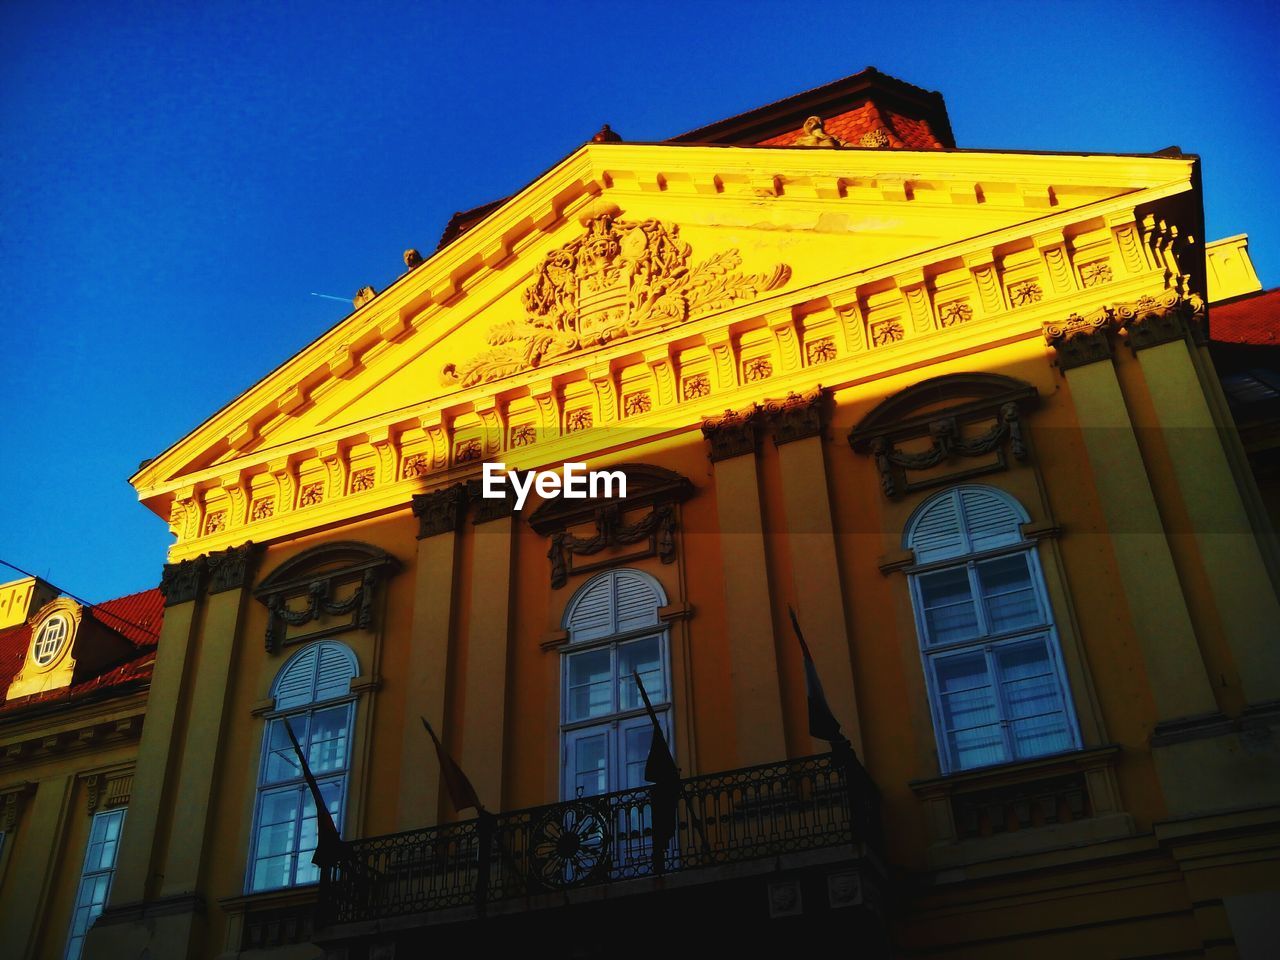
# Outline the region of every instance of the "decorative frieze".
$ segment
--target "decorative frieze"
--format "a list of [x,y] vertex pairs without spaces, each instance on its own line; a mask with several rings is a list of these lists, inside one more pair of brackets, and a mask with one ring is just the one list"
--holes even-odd
[[256,498],[252,505],[250,513],[250,518],[252,522],[257,522],[269,519],[275,514],[275,498],[270,496]]
[[[623,464],[613,468],[626,474],[626,499],[595,497],[582,500],[555,499],[547,501],[530,516],[529,522],[535,531],[550,538],[548,557],[551,565],[550,580],[552,588],[558,589],[566,584],[570,575],[586,573],[649,556],[657,556],[661,563],[673,563],[676,556],[677,505],[694,493],[693,485],[681,475],[663,468],[644,464]],[[589,536],[579,536],[570,529],[592,524],[595,531]],[[612,555],[594,562],[580,563],[579,558],[593,558],[607,551]],[[617,549],[637,545],[641,547],[638,552]]]
[[870,326],[870,338],[874,347],[881,347],[900,341],[904,338],[905,332],[903,326],[899,320],[874,321]]
[[324,500],[324,485],[323,481],[314,481],[316,482],[305,483],[301,486],[299,497],[299,507],[307,507],[321,504]]
[[536,442],[537,436],[537,428],[532,424],[518,424],[511,427],[509,443],[511,447],[518,447],[530,445]]
[[938,310],[939,325],[945,329],[971,320],[973,316],[973,309],[965,301],[952,301],[940,306]]
[[593,411],[588,408],[581,408],[567,412],[565,418],[565,433],[572,433],[590,429],[593,424]]
[[1023,280],[1011,284],[1008,289],[1010,303],[1013,308],[1018,308],[1036,303],[1043,299],[1043,291],[1038,281],[1034,280]]
[[366,467],[352,471],[351,479],[349,488],[351,493],[357,493],[373,489],[376,483],[376,469],[372,467]]
[[92,773],[85,777],[87,814],[91,817],[100,810],[108,810],[127,805],[131,797],[133,780],[133,768],[103,773]]
[[743,260],[736,249],[726,250],[698,263],[691,261],[692,248],[679,237],[679,227],[657,220],[630,222],[603,213],[585,224],[585,234],[548,253],[521,299],[525,314],[494,327],[488,337],[491,348],[462,364],[448,363],[442,370],[443,383],[466,387],[502,378],[558,357],[686,319],[699,313],[752,299],[787,282],[791,269],[782,263],[765,273],[748,276],[737,271]]
[[806,360],[809,366],[830,362],[836,359],[837,351],[834,337],[828,336],[815,339],[806,344]]
[[[399,562],[388,553],[370,545],[353,541],[338,541],[307,550],[277,567],[254,591],[254,595],[269,611],[264,644],[269,653],[278,653],[285,643],[298,643],[355,629],[370,629],[373,624],[374,604],[378,582],[399,570]],[[315,629],[289,631],[316,623]]]
[[1097,285],[1111,282],[1113,275],[1112,268],[1107,260],[1098,260],[1080,265],[1080,275],[1082,286],[1087,289]]
[[743,382],[748,383],[758,382],[773,377],[773,363],[766,357],[757,357],[743,362]]
[[628,417],[639,415],[650,412],[652,408],[652,402],[648,391],[641,391],[624,396],[624,414]]
[[709,395],[711,391],[710,376],[706,373],[697,373],[682,379],[682,395],[685,400],[698,399]]
[[[955,374],[926,380],[888,398],[867,415],[849,435],[849,443],[855,452],[873,456],[885,496],[893,499],[905,493],[1007,468],[1006,451],[1016,460],[1026,460],[1029,452],[1022,421],[1023,414],[1039,397],[1033,386],[995,374]],[[944,470],[935,469],[952,462],[980,458],[974,466],[959,464]],[[937,406],[942,401],[952,402],[938,410]],[[922,449],[921,440],[929,441]]]

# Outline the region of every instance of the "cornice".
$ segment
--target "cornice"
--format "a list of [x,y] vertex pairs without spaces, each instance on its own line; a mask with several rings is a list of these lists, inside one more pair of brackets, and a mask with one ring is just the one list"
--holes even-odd
[[[595,456],[630,444],[626,436],[652,439],[700,429],[702,420],[773,397],[810,390],[817,379],[833,389],[1003,344],[1039,338],[1044,327],[1076,312],[1082,316],[1106,302],[1124,302],[1186,284],[1167,248],[1151,251],[1149,244],[1163,242],[1135,220],[1135,208],[1187,188],[1175,183],[1075,208],[820,282],[765,294],[756,299],[594,349],[559,357],[533,368],[274,447],[269,447],[140,491],[156,510],[181,500],[183,513],[170,523],[181,536],[169,555],[174,561],[253,540],[260,543],[325,524],[407,508],[412,495],[479,477],[482,459],[502,459],[508,468],[527,469]],[[293,506],[256,519],[244,493],[255,474],[280,476],[283,496],[298,497],[297,464],[311,456],[325,460],[328,489],[320,504]],[[627,427],[626,431],[566,431],[566,386],[595,384],[596,423]],[[652,400],[634,414],[620,406],[618,375],[642,362],[655,376]],[[454,417],[475,411],[486,424],[481,457],[458,458],[451,427]],[[704,349],[711,362],[707,391],[683,397],[680,350]],[[536,442],[514,443],[508,430],[508,403],[526,396],[537,402]],[[350,487],[349,449],[362,442],[378,447],[378,482]],[[767,381],[750,382],[743,369],[745,336],[760,348],[760,332],[768,330],[773,358]],[[227,523],[205,530],[203,501],[218,490],[238,495]],[[405,435],[421,437],[428,430],[432,452],[421,470],[407,471]],[[1037,287],[1037,296],[1013,306],[1008,291],[1013,281]],[[875,331],[886,315],[900,318],[897,336],[879,340]],[[1109,263],[1105,275],[1079,268]],[[1027,249],[1040,251],[1041,260],[1025,256]],[[821,327],[822,343],[809,336]],[[945,291],[935,282],[949,276]]]
[[[949,152],[828,151],[620,144],[587,144],[543,175],[453,243],[405,275],[138,471],[130,480],[146,500],[164,488],[166,474],[194,453],[195,442],[221,438],[231,451],[252,441],[260,427],[276,416],[298,409],[318,386],[348,372],[363,354],[378,344],[402,339],[409,331],[433,324],[477,272],[499,265],[511,257],[529,236],[551,231],[583,203],[607,190],[620,197],[661,193],[670,198],[686,195],[699,201],[758,199],[763,180],[780,187],[786,203],[857,201],[863,188],[876,203],[895,202],[944,206],[973,203],[976,184],[983,184],[985,204],[999,204],[1006,195],[1015,207],[1051,207],[1052,198],[1027,199],[1044,185],[1056,182],[1096,184],[1098,189],[1138,188],[1150,201],[1162,193],[1187,189],[1194,158],[1092,156]],[[908,181],[930,186],[913,191],[900,189]],[[1007,182],[1010,192],[995,191],[994,185]],[[759,170],[778,169],[778,173],[760,178]],[[892,183],[886,194],[876,179]]]

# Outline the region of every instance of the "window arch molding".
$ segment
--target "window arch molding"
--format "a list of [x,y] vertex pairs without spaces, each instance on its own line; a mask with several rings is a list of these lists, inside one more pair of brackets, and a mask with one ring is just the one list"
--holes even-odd
[[931,496],[917,507],[905,525],[902,544],[913,552],[915,562],[907,568],[917,639],[942,773],[950,773],[1080,749],[1081,737],[1055,620],[1034,540],[1023,535],[1022,525],[1030,521],[1027,512],[1013,496],[993,487],[968,484],[952,487]]
[[561,647],[560,768],[561,791],[565,800],[644,785],[643,770],[652,735],[652,727],[632,675],[638,671],[673,752],[673,686],[670,630],[660,613],[667,604],[667,593],[656,578],[640,570],[624,567],[598,573],[579,588],[566,605],[562,623],[569,637]]
[[246,893],[257,893],[319,882],[319,871],[310,861],[317,838],[315,805],[285,728],[287,723],[300,744],[340,833],[348,811],[356,737],[358,696],[351,684],[360,674],[357,653],[344,643],[328,639],[313,642],[297,650],[283,663],[271,682],[258,768],[245,883]]

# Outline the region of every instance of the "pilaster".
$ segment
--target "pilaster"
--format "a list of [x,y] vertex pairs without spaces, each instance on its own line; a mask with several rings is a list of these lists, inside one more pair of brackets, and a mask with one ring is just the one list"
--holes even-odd
[[1057,360],[1069,385],[1132,620],[1142,650],[1148,680],[1160,721],[1213,713],[1218,708],[1207,677],[1163,525],[1111,357],[1112,313],[1104,308],[1086,317],[1071,316],[1065,323],[1046,326],[1045,339],[1057,352]]
[[709,442],[714,469],[719,532],[723,559],[727,629],[730,639],[730,673],[739,765],[750,765],[775,761],[786,756],[785,734],[776,655],[756,456],[756,411],[728,412],[722,417],[704,422],[702,429]]
[[502,809],[508,649],[510,634],[510,602],[513,574],[515,517],[509,512],[482,520],[478,517],[475,525],[471,578],[472,586],[464,684],[463,729],[461,764],[476,789],[480,799],[491,810]]
[[1202,320],[1202,308],[1172,293],[1154,302],[1142,303],[1120,315],[1138,358],[1179,487],[1224,636],[1237,667],[1246,702],[1256,704],[1280,699],[1280,647],[1273,640],[1280,621],[1280,606],[1225,450],[1221,433],[1232,428],[1216,422],[1200,383],[1191,354],[1191,326]]
[[[420,523],[408,669],[402,680],[407,705],[420,711],[436,731],[443,731],[451,630],[454,614],[458,536],[464,515],[466,489],[459,483],[445,490],[414,496],[412,508]],[[406,830],[437,824],[439,815],[440,768],[426,733],[412,714],[405,718],[401,751],[399,802],[397,806],[397,829]]]
[[[832,711],[859,755],[863,755],[849,634],[845,612],[823,448],[824,399],[820,390],[801,398],[794,395],[780,402],[763,405],[772,425],[781,468],[782,491],[799,620],[802,625]],[[828,750],[826,742],[814,740],[813,753]]]

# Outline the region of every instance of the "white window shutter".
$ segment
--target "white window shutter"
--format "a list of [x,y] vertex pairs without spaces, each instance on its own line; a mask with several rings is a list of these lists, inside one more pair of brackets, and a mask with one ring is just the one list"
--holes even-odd
[[350,682],[356,674],[354,659],[346,648],[334,643],[324,643],[320,645],[315,700],[320,701],[345,695],[350,692]]
[[278,677],[275,686],[275,709],[286,709],[311,702],[316,668],[316,662],[319,652],[316,647],[312,647],[295,656]]
[[908,546],[913,549],[917,563],[925,563],[967,553],[958,507],[954,495],[940,497],[920,514],[912,528]]
[[977,552],[1023,541],[1020,526],[1022,519],[1014,508],[1004,499],[992,493],[979,489],[967,488],[960,491],[966,528],[970,539],[970,551]]
[[616,601],[616,632],[622,632],[659,624],[658,611],[661,604],[650,583],[645,578],[625,570],[614,573]]
[[593,580],[577,598],[570,616],[568,626],[572,642],[578,642],[608,636],[612,631],[613,598],[612,593],[612,577],[605,575]]

